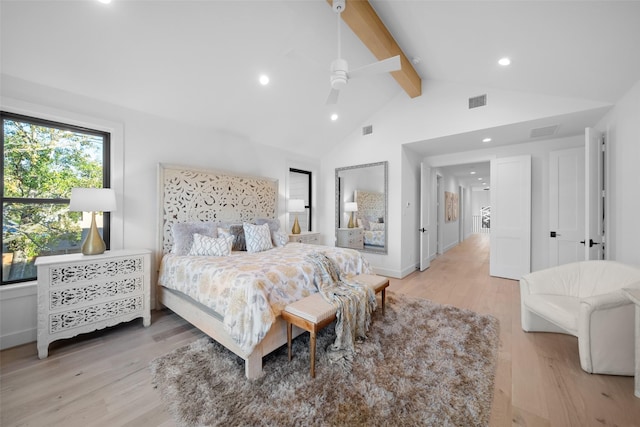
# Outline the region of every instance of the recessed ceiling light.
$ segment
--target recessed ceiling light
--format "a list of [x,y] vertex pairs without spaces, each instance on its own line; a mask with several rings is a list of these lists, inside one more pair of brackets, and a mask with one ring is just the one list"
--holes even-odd
[[268,76],[263,74],[263,75],[260,76],[259,79],[260,84],[263,85],[263,86],[268,84],[270,80]]
[[492,139],[487,137],[488,138],[484,138],[482,141],[483,143],[487,143],[492,141]]
[[98,0],[100,3],[107,4],[111,3],[111,0]]
[[481,184],[485,186],[488,184],[485,182],[484,182]]
[[475,171],[471,171],[470,174],[473,175],[477,173]]
[[511,62],[510,58],[506,57],[502,57],[504,58],[499,59],[498,64],[502,66],[507,66],[511,64]]
[[330,117],[332,121],[336,121],[338,119],[338,115],[336,113],[332,113]]
[[476,178],[480,181],[483,179],[480,177]]

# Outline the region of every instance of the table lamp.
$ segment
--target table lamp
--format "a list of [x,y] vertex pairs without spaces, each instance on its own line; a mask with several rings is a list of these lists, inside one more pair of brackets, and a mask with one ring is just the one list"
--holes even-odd
[[91,212],[91,225],[81,249],[83,255],[96,255],[104,253],[106,249],[106,245],[99,233],[96,223],[95,216],[96,212],[108,212],[116,210],[116,203],[115,190],[108,188],[73,188],[71,194],[69,207],[69,211]]
[[295,219],[292,230],[292,234],[300,234],[301,231],[298,220],[298,213],[305,211],[305,205],[304,200],[300,199],[289,199],[289,212],[295,213]]
[[345,204],[345,210],[346,212],[350,212],[350,219],[348,224],[348,228],[353,228],[355,227],[354,218],[354,212],[358,212],[358,207],[356,202],[348,202],[346,203]]

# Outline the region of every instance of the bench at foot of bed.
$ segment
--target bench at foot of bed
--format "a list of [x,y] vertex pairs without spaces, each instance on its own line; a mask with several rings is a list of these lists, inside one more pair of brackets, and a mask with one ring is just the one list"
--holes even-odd
[[[316,333],[336,319],[336,308],[322,297],[320,293],[314,293],[285,307],[281,315],[283,319],[287,322],[287,332],[288,354],[289,360],[293,359],[291,346],[292,336],[292,324],[310,333],[310,376],[315,379],[315,365]],[[352,280],[363,285],[369,286],[376,294],[381,292],[381,301],[382,313],[384,316],[386,293],[386,289],[389,285],[389,279],[382,276],[366,274],[353,276]]]

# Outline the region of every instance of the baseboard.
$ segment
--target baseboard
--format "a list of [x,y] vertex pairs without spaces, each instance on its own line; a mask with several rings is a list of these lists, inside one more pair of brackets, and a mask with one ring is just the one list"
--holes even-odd
[[405,268],[399,271],[397,270],[392,270],[383,268],[373,267],[375,273],[388,277],[397,279],[401,279],[414,272],[420,267],[417,263],[416,265],[412,265]]
[[5,349],[29,343],[37,341],[37,328],[21,331],[10,333],[0,337],[0,350],[5,350]]

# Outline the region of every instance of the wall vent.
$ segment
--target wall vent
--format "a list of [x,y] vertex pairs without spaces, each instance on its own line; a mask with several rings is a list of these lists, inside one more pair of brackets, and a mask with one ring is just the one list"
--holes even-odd
[[487,95],[485,94],[483,95],[478,96],[470,98],[469,99],[469,109],[485,106],[487,103]]
[[530,132],[530,138],[534,138],[547,137],[554,135],[557,131],[559,125],[553,125],[549,126],[532,129]]
[[362,133],[363,135],[367,135],[372,134],[372,125],[367,125],[369,126],[364,126],[362,129]]

